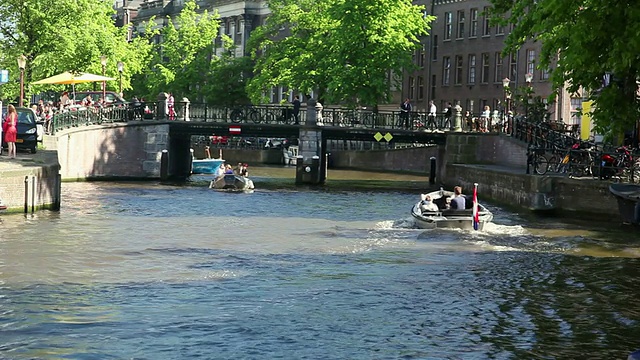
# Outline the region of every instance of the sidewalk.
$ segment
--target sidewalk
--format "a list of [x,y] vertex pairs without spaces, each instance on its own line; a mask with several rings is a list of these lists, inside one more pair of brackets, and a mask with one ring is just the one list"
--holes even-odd
[[0,156],[0,183],[2,183],[2,175],[6,172],[16,170],[23,170],[27,168],[35,167],[39,168],[45,165],[54,164],[58,162],[57,151],[51,150],[39,150],[35,155],[28,152],[18,152],[16,159],[11,159],[6,155],[8,151],[4,150]]

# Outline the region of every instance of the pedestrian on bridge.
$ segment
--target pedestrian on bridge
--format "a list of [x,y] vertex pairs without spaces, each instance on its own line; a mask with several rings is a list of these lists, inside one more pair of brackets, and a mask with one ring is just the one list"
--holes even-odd
[[405,98],[407,99],[400,105],[401,114],[400,112],[401,123],[401,127],[402,127],[407,130],[411,128],[410,119],[410,115],[412,108],[412,106],[409,98]]
[[295,95],[293,101],[292,100],[293,108],[293,113],[294,123],[297,125],[299,125],[299,115],[301,104],[300,100],[298,95]]

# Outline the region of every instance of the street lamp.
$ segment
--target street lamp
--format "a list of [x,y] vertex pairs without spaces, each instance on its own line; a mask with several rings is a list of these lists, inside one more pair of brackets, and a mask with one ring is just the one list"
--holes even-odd
[[[100,57],[102,68],[102,75],[105,76],[106,76],[106,70],[107,60],[107,56],[103,55]],[[103,98],[103,102],[105,102],[106,92],[106,81],[103,80],[102,85],[103,95],[102,100]]]
[[118,61],[117,65],[117,69],[119,73],[119,93],[121,97],[122,95],[122,76],[124,68],[124,64],[122,61]]
[[505,127],[508,119],[508,114],[507,116],[508,108],[508,104],[507,95],[510,82],[510,78],[506,77],[502,80],[503,88],[503,127]]
[[26,65],[26,56],[22,55],[19,55],[17,59],[18,66],[20,71],[20,95],[19,99],[18,106],[21,107],[23,106],[24,90],[24,72]]

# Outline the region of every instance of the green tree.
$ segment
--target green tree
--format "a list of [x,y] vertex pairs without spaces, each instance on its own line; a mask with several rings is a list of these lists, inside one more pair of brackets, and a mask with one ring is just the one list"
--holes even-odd
[[213,56],[212,52],[213,48],[212,43],[218,33],[219,27],[219,17],[216,11],[210,14],[206,10],[199,13],[199,6],[192,0],[187,2],[177,17],[168,20],[168,25],[160,31],[162,42],[157,50],[151,63],[139,77],[137,84],[145,83],[145,95],[151,97],[161,92],[171,92],[177,96],[187,96],[195,99],[202,98],[206,87],[207,77],[202,75],[209,72]]
[[252,60],[248,56],[238,57],[234,57],[235,47],[231,43],[231,39],[225,39],[224,53],[212,63],[206,85],[204,90],[207,103],[223,106],[232,106],[242,104],[249,104],[250,100],[246,91],[247,80],[252,72],[253,66]]
[[365,104],[374,106],[389,99],[391,86],[400,80],[389,74],[401,74],[403,70],[412,67],[412,52],[420,47],[420,37],[426,35],[434,18],[423,14],[424,6],[413,5],[410,0],[270,0],[269,5],[271,13],[265,25],[253,31],[248,44],[256,61],[254,76],[249,80],[248,91],[254,102],[262,102],[272,86],[284,86],[307,93],[317,90],[322,101],[333,103]]
[[[551,78],[555,86],[559,88],[566,84],[571,92],[577,92],[581,87],[589,91],[590,97],[594,102],[593,116],[597,129],[603,133],[609,131],[618,132],[630,129],[640,116],[637,96],[640,62],[640,9],[634,1],[626,0],[490,0],[493,5],[492,13],[495,20],[504,24],[510,23],[515,25],[507,40],[505,52],[513,52],[529,40],[541,41],[542,45],[541,59],[538,67],[552,69]],[[609,86],[603,88],[603,76],[608,73],[613,74],[614,80]]]
[[[65,71],[101,73],[100,55],[108,56],[107,74],[117,79],[108,83],[108,88],[118,90],[119,78],[116,65],[118,61],[124,61],[123,84],[125,88],[129,88],[129,77],[142,68],[151,48],[140,40],[127,43],[124,29],[116,27],[113,21],[113,2],[105,0],[40,0],[36,1],[18,0],[4,0],[0,5],[0,47],[0,67],[10,70],[12,81],[7,85],[0,87],[2,97],[12,99],[16,97],[19,91],[18,78],[19,73],[16,60],[18,55],[23,54],[28,58],[25,73],[26,93],[33,93],[49,88],[60,90],[64,86],[29,86],[30,82]],[[78,88],[88,87],[92,85],[83,85]]]

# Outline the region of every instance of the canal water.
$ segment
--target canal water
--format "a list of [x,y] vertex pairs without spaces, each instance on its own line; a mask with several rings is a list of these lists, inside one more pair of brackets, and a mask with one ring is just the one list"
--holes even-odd
[[424,177],[331,170],[326,188],[294,187],[292,168],[251,168],[257,190],[251,194],[222,193],[207,188],[207,177],[195,177],[190,184],[178,186],[149,183],[64,183],[62,211],[0,216],[0,359],[516,359],[625,359],[629,352],[640,347],[640,304],[636,296],[640,279],[640,243],[638,233],[592,223],[523,216],[486,203],[496,216],[486,232],[415,230],[408,211],[426,184]]

